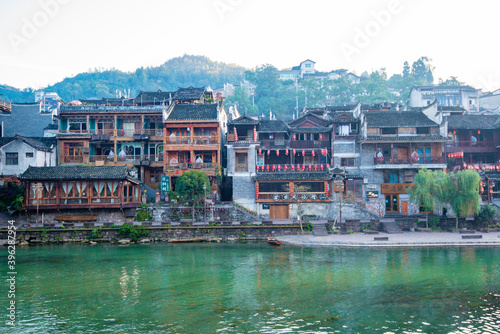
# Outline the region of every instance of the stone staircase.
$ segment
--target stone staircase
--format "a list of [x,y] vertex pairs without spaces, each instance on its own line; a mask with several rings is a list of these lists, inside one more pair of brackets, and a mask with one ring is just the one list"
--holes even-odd
[[319,222],[314,222],[313,225],[313,231],[312,231],[314,236],[328,236],[326,221],[323,221]]
[[382,229],[386,232],[390,234],[392,234],[403,233],[403,232],[399,227],[395,221],[394,219],[380,219],[380,223],[382,224]]

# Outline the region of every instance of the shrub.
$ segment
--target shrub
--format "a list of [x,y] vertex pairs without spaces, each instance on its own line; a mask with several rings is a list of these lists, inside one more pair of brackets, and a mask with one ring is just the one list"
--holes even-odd
[[145,205],[141,205],[141,207],[136,211],[136,215],[137,221],[148,221],[152,220],[153,217],[152,216],[148,211],[148,207]]
[[132,241],[136,241],[140,239],[141,237],[145,237],[149,236],[151,232],[143,227],[141,226],[136,226],[129,224],[124,224],[118,228],[118,236],[131,239]]
[[91,235],[87,236],[88,239],[101,239],[102,237],[101,233],[103,228],[102,225],[101,227],[97,227],[92,230]]
[[479,211],[475,216],[475,223],[478,225],[482,226],[486,226],[492,223],[493,222],[493,218],[498,215],[498,211],[497,210],[493,205],[489,204],[484,204],[486,205],[482,205]]
[[431,217],[433,218],[429,219],[429,226],[432,227],[436,227],[440,221],[440,218],[438,217]]
[[303,229],[304,232],[312,232],[313,228],[313,224],[311,222],[307,221],[305,221]]

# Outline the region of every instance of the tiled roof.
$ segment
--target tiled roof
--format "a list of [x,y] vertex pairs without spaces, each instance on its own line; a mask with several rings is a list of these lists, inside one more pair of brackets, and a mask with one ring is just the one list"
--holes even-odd
[[263,172],[265,173],[259,173],[255,175],[255,180],[262,181],[285,180],[329,180],[333,179],[334,174],[327,172],[283,172],[269,173]]
[[330,126],[322,127],[313,127],[309,128],[291,127],[289,128],[291,132],[298,133],[315,133],[328,132],[332,131],[332,125],[328,125]]
[[132,113],[160,113],[167,107],[161,106],[108,106],[86,105],[81,106],[60,106],[60,114],[71,113]]
[[337,111],[335,112],[328,112],[328,116],[332,119],[332,121],[337,123],[342,122],[354,122],[359,120],[355,118],[352,111]]
[[455,89],[461,90],[476,91],[476,89],[470,86],[466,85],[467,86],[455,85],[431,85],[427,86],[416,86],[412,87],[412,89],[431,90],[431,89],[438,90],[447,90],[452,89],[457,90]]
[[57,139],[54,137],[28,137],[16,136],[16,139],[18,139],[38,150],[49,151],[51,151],[56,147],[57,143]]
[[369,112],[366,112],[365,115],[368,128],[369,127],[385,128],[390,127],[429,127],[438,126],[438,124],[431,120],[424,114],[420,112],[406,111],[373,111]]
[[58,124],[54,123],[52,123],[48,125],[43,129],[46,130],[58,130]]
[[169,115],[167,121],[182,120],[218,120],[218,104],[177,104],[173,106],[173,110]]
[[173,92],[167,92],[169,91],[164,92],[161,90],[157,90],[159,91],[150,91],[152,92],[146,91],[140,91],[140,93],[136,96],[135,101],[137,103],[148,101],[167,101],[171,98],[173,98],[176,93],[175,91]]
[[68,166],[46,167],[34,167],[30,166],[20,177],[21,180],[84,180],[107,179],[125,180],[127,177],[127,166]]
[[446,138],[440,135],[434,135],[424,136],[420,135],[416,136],[403,136],[394,135],[390,136],[369,136],[364,140],[371,141],[410,141],[414,142],[429,141],[444,141],[448,138]]
[[259,132],[287,132],[288,128],[287,123],[281,120],[261,120],[260,125]]
[[1,147],[13,141],[14,139],[15,141],[15,137],[0,137],[0,147]]
[[205,91],[205,87],[198,87],[200,88],[189,86],[191,87],[183,88],[179,88],[173,97],[174,100],[199,100],[203,95]]
[[254,119],[245,115],[243,115],[236,119],[229,122],[227,123],[230,124],[258,124],[259,122],[259,120]]
[[500,116],[496,115],[452,115],[447,117],[449,129],[499,129],[500,125],[498,122],[500,120]]

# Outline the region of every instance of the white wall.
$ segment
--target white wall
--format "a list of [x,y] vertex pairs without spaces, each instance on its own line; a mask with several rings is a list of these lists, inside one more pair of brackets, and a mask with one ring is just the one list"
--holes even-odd
[[[0,150],[0,174],[5,175],[20,175],[30,166],[36,166],[40,167],[49,166],[56,166],[56,154],[55,150],[52,152],[39,151],[19,140],[16,140],[4,146]],[[18,165],[6,165],[6,153],[18,153]],[[26,153],[33,153],[33,157],[26,157]]]

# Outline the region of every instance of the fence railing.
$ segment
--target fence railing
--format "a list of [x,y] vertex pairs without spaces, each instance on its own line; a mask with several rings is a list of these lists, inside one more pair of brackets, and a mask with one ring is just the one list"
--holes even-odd
[[374,158],[374,164],[376,165],[387,164],[392,164],[396,165],[403,164],[441,164],[446,163],[446,161],[445,157],[422,157],[417,159],[407,158],[401,158],[377,157],[379,158]]

